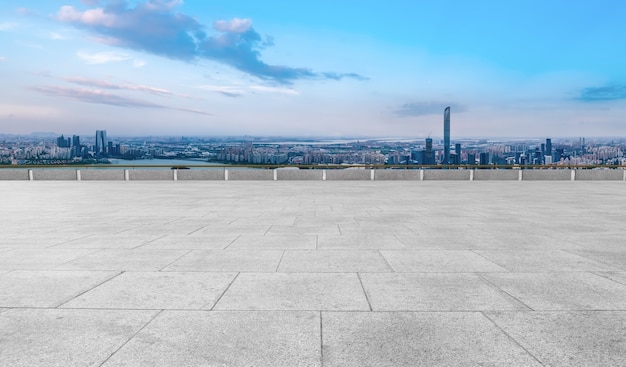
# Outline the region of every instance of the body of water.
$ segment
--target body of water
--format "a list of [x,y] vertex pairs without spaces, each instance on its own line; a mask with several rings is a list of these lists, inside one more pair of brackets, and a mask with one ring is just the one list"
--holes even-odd
[[[225,164],[219,163],[213,163],[202,160],[192,160],[170,159],[147,159],[135,160],[113,159],[109,159],[112,165],[107,165],[106,168],[115,168],[116,165],[135,166],[139,167],[150,166],[168,165],[171,166],[180,166],[178,167],[193,165],[221,166]],[[201,167],[189,167],[192,169],[198,169]]]

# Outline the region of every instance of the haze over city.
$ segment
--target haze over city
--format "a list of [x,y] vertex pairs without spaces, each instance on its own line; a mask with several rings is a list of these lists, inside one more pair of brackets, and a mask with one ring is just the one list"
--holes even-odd
[[442,136],[442,109],[451,105],[451,137],[516,137],[623,136],[626,111],[626,77],[623,65],[626,3],[615,1],[473,1],[412,2],[408,1],[318,1],[314,2],[161,0],[134,1],[60,0],[29,2],[6,0],[0,4],[0,77],[3,81],[0,105],[0,133],[26,134],[37,131],[90,135],[99,128],[121,135],[145,135],[375,136],[411,137]]

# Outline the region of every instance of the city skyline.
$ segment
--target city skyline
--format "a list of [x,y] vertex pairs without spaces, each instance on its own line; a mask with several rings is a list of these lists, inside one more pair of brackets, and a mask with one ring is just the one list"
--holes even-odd
[[24,6],[23,1],[7,0],[0,4],[0,74],[4,82],[0,104],[0,133],[26,134],[36,131],[87,135],[100,128],[127,136],[218,136],[441,137],[441,111],[448,105],[454,112],[452,140],[458,137],[528,137],[625,136],[626,96],[626,73],[621,65],[626,52],[620,45],[626,27],[620,19],[626,4],[608,0],[592,3],[515,1],[505,3],[448,1],[431,4],[414,4],[402,1],[361,3],[320,1],[311,6],[287,7],[275,0],[254,5],[244,1],[218,2],[167,0],[130,1],[56,0]]

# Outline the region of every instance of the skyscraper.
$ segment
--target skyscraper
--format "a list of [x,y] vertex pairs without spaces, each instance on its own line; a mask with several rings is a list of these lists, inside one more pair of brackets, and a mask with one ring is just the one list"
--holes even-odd
[[99,157],[106,153],[106,130],[97,130],[96,133],[95,151],[96,157]]
[[444,151],[443,164],[450,164],[450,108],[449,106],[444,109]]
[[432,147],[432,138],[426,138],[426,146],[424,151],[423,152],[424,156],[423,159],[423,163],[427,165],[433,165],[435,164],[435,160],[434,153]]

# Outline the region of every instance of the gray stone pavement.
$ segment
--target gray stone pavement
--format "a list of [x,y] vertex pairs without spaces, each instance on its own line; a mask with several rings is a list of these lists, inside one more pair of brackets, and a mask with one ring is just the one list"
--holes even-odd
[[0,366],[574,366],[626,366],[626,182],[437,181],[247,181],[91,182],[2,181],[0,208]]

